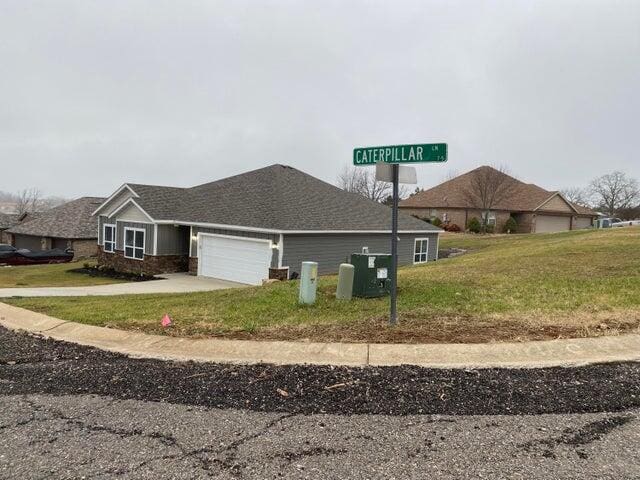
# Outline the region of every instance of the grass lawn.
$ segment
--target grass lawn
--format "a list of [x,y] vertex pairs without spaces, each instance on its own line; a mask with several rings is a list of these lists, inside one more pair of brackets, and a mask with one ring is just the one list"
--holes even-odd
[[589,336],[637,331],[640,324],[640,229],[630,228],[551,234],[479,237],[466,235],[442,237],[441,248],[456,246],[470,249],[466,255],[418,266],[402,268],[399,275],[399,326],[387,327],[388,298],[343,302],[334,299],[337,277],[320,278],[317,305],[300,307],[297,303],[298,282],[282,282],[266,286],[201,293],[139,296],[13,299],[9,303],[61,318],[90,324],[155,332],[161,332],[160,321],[164,313],[172,315],[176,325],[166,333],[177,335],[272,339],[307,339],[329,341],[416,342],[483,342]]
[[105,284],[120,283],[120,280],[107,278],[93,277],[86,274],[70,272],[73,269],[82,268],[85,262],[73,262],[61,264],[18,266],[0,266],[0,288],[29,287],[55,287],[78,286],[100,285]]

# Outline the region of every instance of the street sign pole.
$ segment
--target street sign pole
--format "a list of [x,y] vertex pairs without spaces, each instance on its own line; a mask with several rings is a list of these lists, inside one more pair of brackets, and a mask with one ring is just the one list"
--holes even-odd
[[381,163],[388,164],[392,169],[376,167],[376,180],[393,182],[391,257],[392,255],[391,270],[390,314],[389,322],[393,327],[397,322],[397,281],[398,259],[398,220],[399,182],[416,184],[416,174],[411,167],[401,166],[398,164],[427,163],[442,163],[447,161],[448,153],[447,143],[436,143],[432,144],[412,144],[369,147],[361,147],[353,149],[353,166],[371,166]]
[[392,164],[393,186],[393,195],[392,218],[391,253],[392,258],[391,267],[391,281],[390,304],[390,317],[389,322],[393,327],[397,322],[397,277],[398,257],[397,253],[398,247],[398,214],[399,192],[399,184],[398,180],[399,174],[399,164]]

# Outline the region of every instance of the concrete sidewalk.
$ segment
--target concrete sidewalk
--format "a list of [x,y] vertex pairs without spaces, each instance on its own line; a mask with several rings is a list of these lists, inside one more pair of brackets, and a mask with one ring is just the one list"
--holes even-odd
[[531,368],[555,366],[571,366],[609,362],[640,361],[640,335],[631,335],[518,343],[466,344],[374,344],[316,343],[273,341],[251,341],[180,338],[146,334],[69,322],[5,304],[0,303],[0,326],[13,330],[22,330],[56,339],[95,347],[136,357],[184,361],[188,360],[225,363],[255,363],[371,366],[414,365],[435,368]]
[[245,285],[212,278],[202,277],[181,273],[165,274],[161,275],[162,280],[155,280],[149,281],[78,287],[50,287],[28,288],[0,288],[0,298],[19,297],[102,296],[129,294],[179,293],[198,292],[232,288],[245,287]]

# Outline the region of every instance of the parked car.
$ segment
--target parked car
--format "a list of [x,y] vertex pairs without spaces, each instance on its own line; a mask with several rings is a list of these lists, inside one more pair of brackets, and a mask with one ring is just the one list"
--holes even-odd
[[19,249],[7,244],[0,244],[0,265],[22,265],[45,264],[67,263],[71,261],[74,256],[73,251],[68,250],[64,251],[59,249],[55,249],[44,251],[33,252],[25,249]]
[[636,226],[640,226],[640,220],[626,220],[614,219],[615,221],[610,225],[613,227],[617,227]]

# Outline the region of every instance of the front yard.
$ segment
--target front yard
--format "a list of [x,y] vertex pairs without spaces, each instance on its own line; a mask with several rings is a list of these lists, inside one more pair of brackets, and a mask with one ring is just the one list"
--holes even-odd
[[62,264],[18,266],[0,266],[0,288],[33,287],[61,287],[84,286],[111,284],[122,282],[119,280],[103,277],[94,277],[84,274],[72,272],[71,270],[82,268],[85,262],[71,262]]
[[306,307],[297,305],[297,281],[277,283],[266,286],[201,293],[106,297],[10,299],[8,303],[48,314],[55,317],[84,323],[157,333],[162,331],[160,320],[166,312],[174,318],[174,325],[166,333],[177,335],[270,339],[307,339],[323,341],[420,342],[464,342],[509,341],[604,335],[638,330],[640,323],[640,232],[636,229],[580,231],[553,234],[479,237],[448,235],[441,240],[441,248],[458,247],[470,249],[466,255],[419,266],[402,268],[399,277],[399,326],[387,327],[388,298],[347,302],[335,301],[336,276],[320,278],[317,305]]

